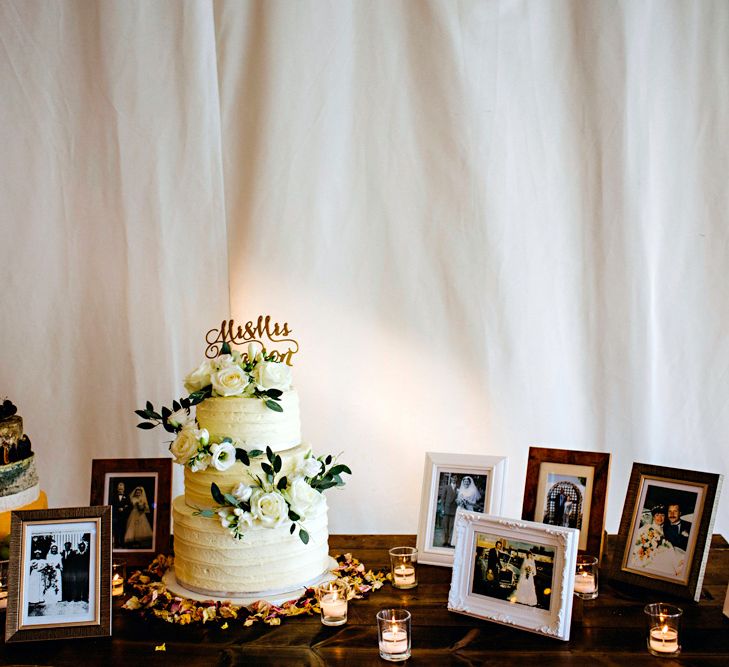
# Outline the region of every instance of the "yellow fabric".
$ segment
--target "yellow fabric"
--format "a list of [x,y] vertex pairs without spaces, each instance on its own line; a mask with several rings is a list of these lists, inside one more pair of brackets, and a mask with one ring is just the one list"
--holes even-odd
[[[45,492],[41,490],[39,497],[32,503],[17,508],[12,511],[19,511],[41,509],[48,509],[48,504],[47,497]],[[9,511],[0,513],[0,538],[7,536],[10,532],[11,515],[11,511]]]

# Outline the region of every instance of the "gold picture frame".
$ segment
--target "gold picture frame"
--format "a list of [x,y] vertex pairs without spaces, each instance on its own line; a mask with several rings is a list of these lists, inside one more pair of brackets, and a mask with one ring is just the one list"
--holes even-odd
[[111,515],[109,506],[11,512],[11,531],[8,598],[5,637],[6,642],[13,642],[111,636]]

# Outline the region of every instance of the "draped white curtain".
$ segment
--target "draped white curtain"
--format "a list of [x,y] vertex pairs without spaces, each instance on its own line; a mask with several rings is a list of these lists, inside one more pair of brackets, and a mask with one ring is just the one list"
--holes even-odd
[[[528,446],[537,445],[613,452],[607,529],[616,531],[632,461],[727,473],[729,469],[729,282],[729,190],[729,4],[722,2],[377,1],[0,2],[0,168],[3,313],[0,390],[18,403],[37,452],[44,485],[54,506],[87,501],[91,457],[162,456],[164,434],[136,431],[132,411],[150,398],[156,405],[180,394],[183,376],[203,355],[203,333],[229,314],[241,320],[263,312],[290,323],[302,347],[293,369],[301,397],[304,436],[321,452],[341,452],[355,473],[344,492],[329,494],[332,532],[415,532],[425,451],[496,454],[510,457],[503,514],[519,517]],[[729,533],[729,497],[721,501],[716,530]]]

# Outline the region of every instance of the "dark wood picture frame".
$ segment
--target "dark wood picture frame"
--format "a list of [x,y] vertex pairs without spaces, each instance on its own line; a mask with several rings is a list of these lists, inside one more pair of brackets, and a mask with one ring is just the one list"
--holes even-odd
[[543,517],[537,517],[538,491],[541,468],[543,464],[551,464],[589,467],[593,468],[592,490],[590,501],[590,511],[587,528],[587,539],[585,548],[578,551],[582,554],[589,554],[601,560],[605,543],[605,521],[607,492],[611,457],[609,453],[559,449],[542,447],[530,447],[526,475],[522,514],[522,520],[541,522]]
[[[701,590],[719,498],[723,476],[719,474],[685,470],[674,468],[638,463],[633,463],[630,479],[626,495],[610,577],[612,581],[654,590],[677,597],[698,601],[701,594]],[[643,485],[646,481],[689,485],[703,490],[700,517],[693,517],[692,528],[699,525],[687,572],[686,583],[676,582],[654,574],[640,574],[626,566],[632,544],[632,539],[638,514],[642,510],[638,506],[641,496]]]
[[[112,553],[115,559],[123,560],[129,565],[142,567],[148,565],[160,553],[169,553],[170,541],[170,526],[172,463],[171,458],[148,458],[142,459],[129,458],[125,459],[93,459],[92,464],[90,503],[94,505],[110,505],[105,481],[111,476],[125,477],[156,475],[156,502],[148,501],[153,513],[153,541],[150,549],[129,550],[112,547]],[[112,506],[112,536],[114,529],[114,510]]]
[[[5,634],[5,642],[15,642],[100,637],[111,636],[111,512],[108,506],[90,507],[66,508],[43,510],[13,511],[11,515],[11,529],[8,601]],[[23,576],[25,563],[29,555],[24,552],[25,526],[41,524],[61,526],[67,523],[71,526],[80,521],[95,522],[97,526],[96,537],[96,563],[94,581],[89,575],[89,586],[94,586],[96,606],[94,622],[50,624],[31,628],[20,627],[23,598]]]

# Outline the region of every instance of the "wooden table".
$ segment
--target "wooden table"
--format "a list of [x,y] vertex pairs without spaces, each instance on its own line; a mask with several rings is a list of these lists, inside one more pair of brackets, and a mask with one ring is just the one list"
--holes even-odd
[[[575,604],[570,642],[563,642],[446,611],[451,569],[419,565],[419,587],[410,591],[397,591],[387,585],[368,599],[351,603],[347,625],[336,628],[323,627],[318,617],[285,618],[278,628],[257,624],[247,629],[232,621],[226,631],[219,624],[202,626],[173,626],[157,620],[145,620],[114,607],[113,638],[24,644],[0,645],[0,664],[144,666],[149,665],[360,665],[387,665],[378,658],[375,613],[383,607],[407,607],[413,614],[413,654],[407,665],[478,665],[482,664],[521,665],[622,665],[729,665],[729,620],[721,613],[729,575],[729,545],[721,536],[714,536],[700,603],[678,602],[684,610],[683,651],[679,659],[663,660],[648,655],[643,605],[661,596],[651,592],[613,588],[603,576],[599,599]],[[370,568],[386,568],[388,547],[414,543],[414,536],[331,536],[331,553],[351,552]],[[166,644],[166,652],[155,652],[155,645]]]

